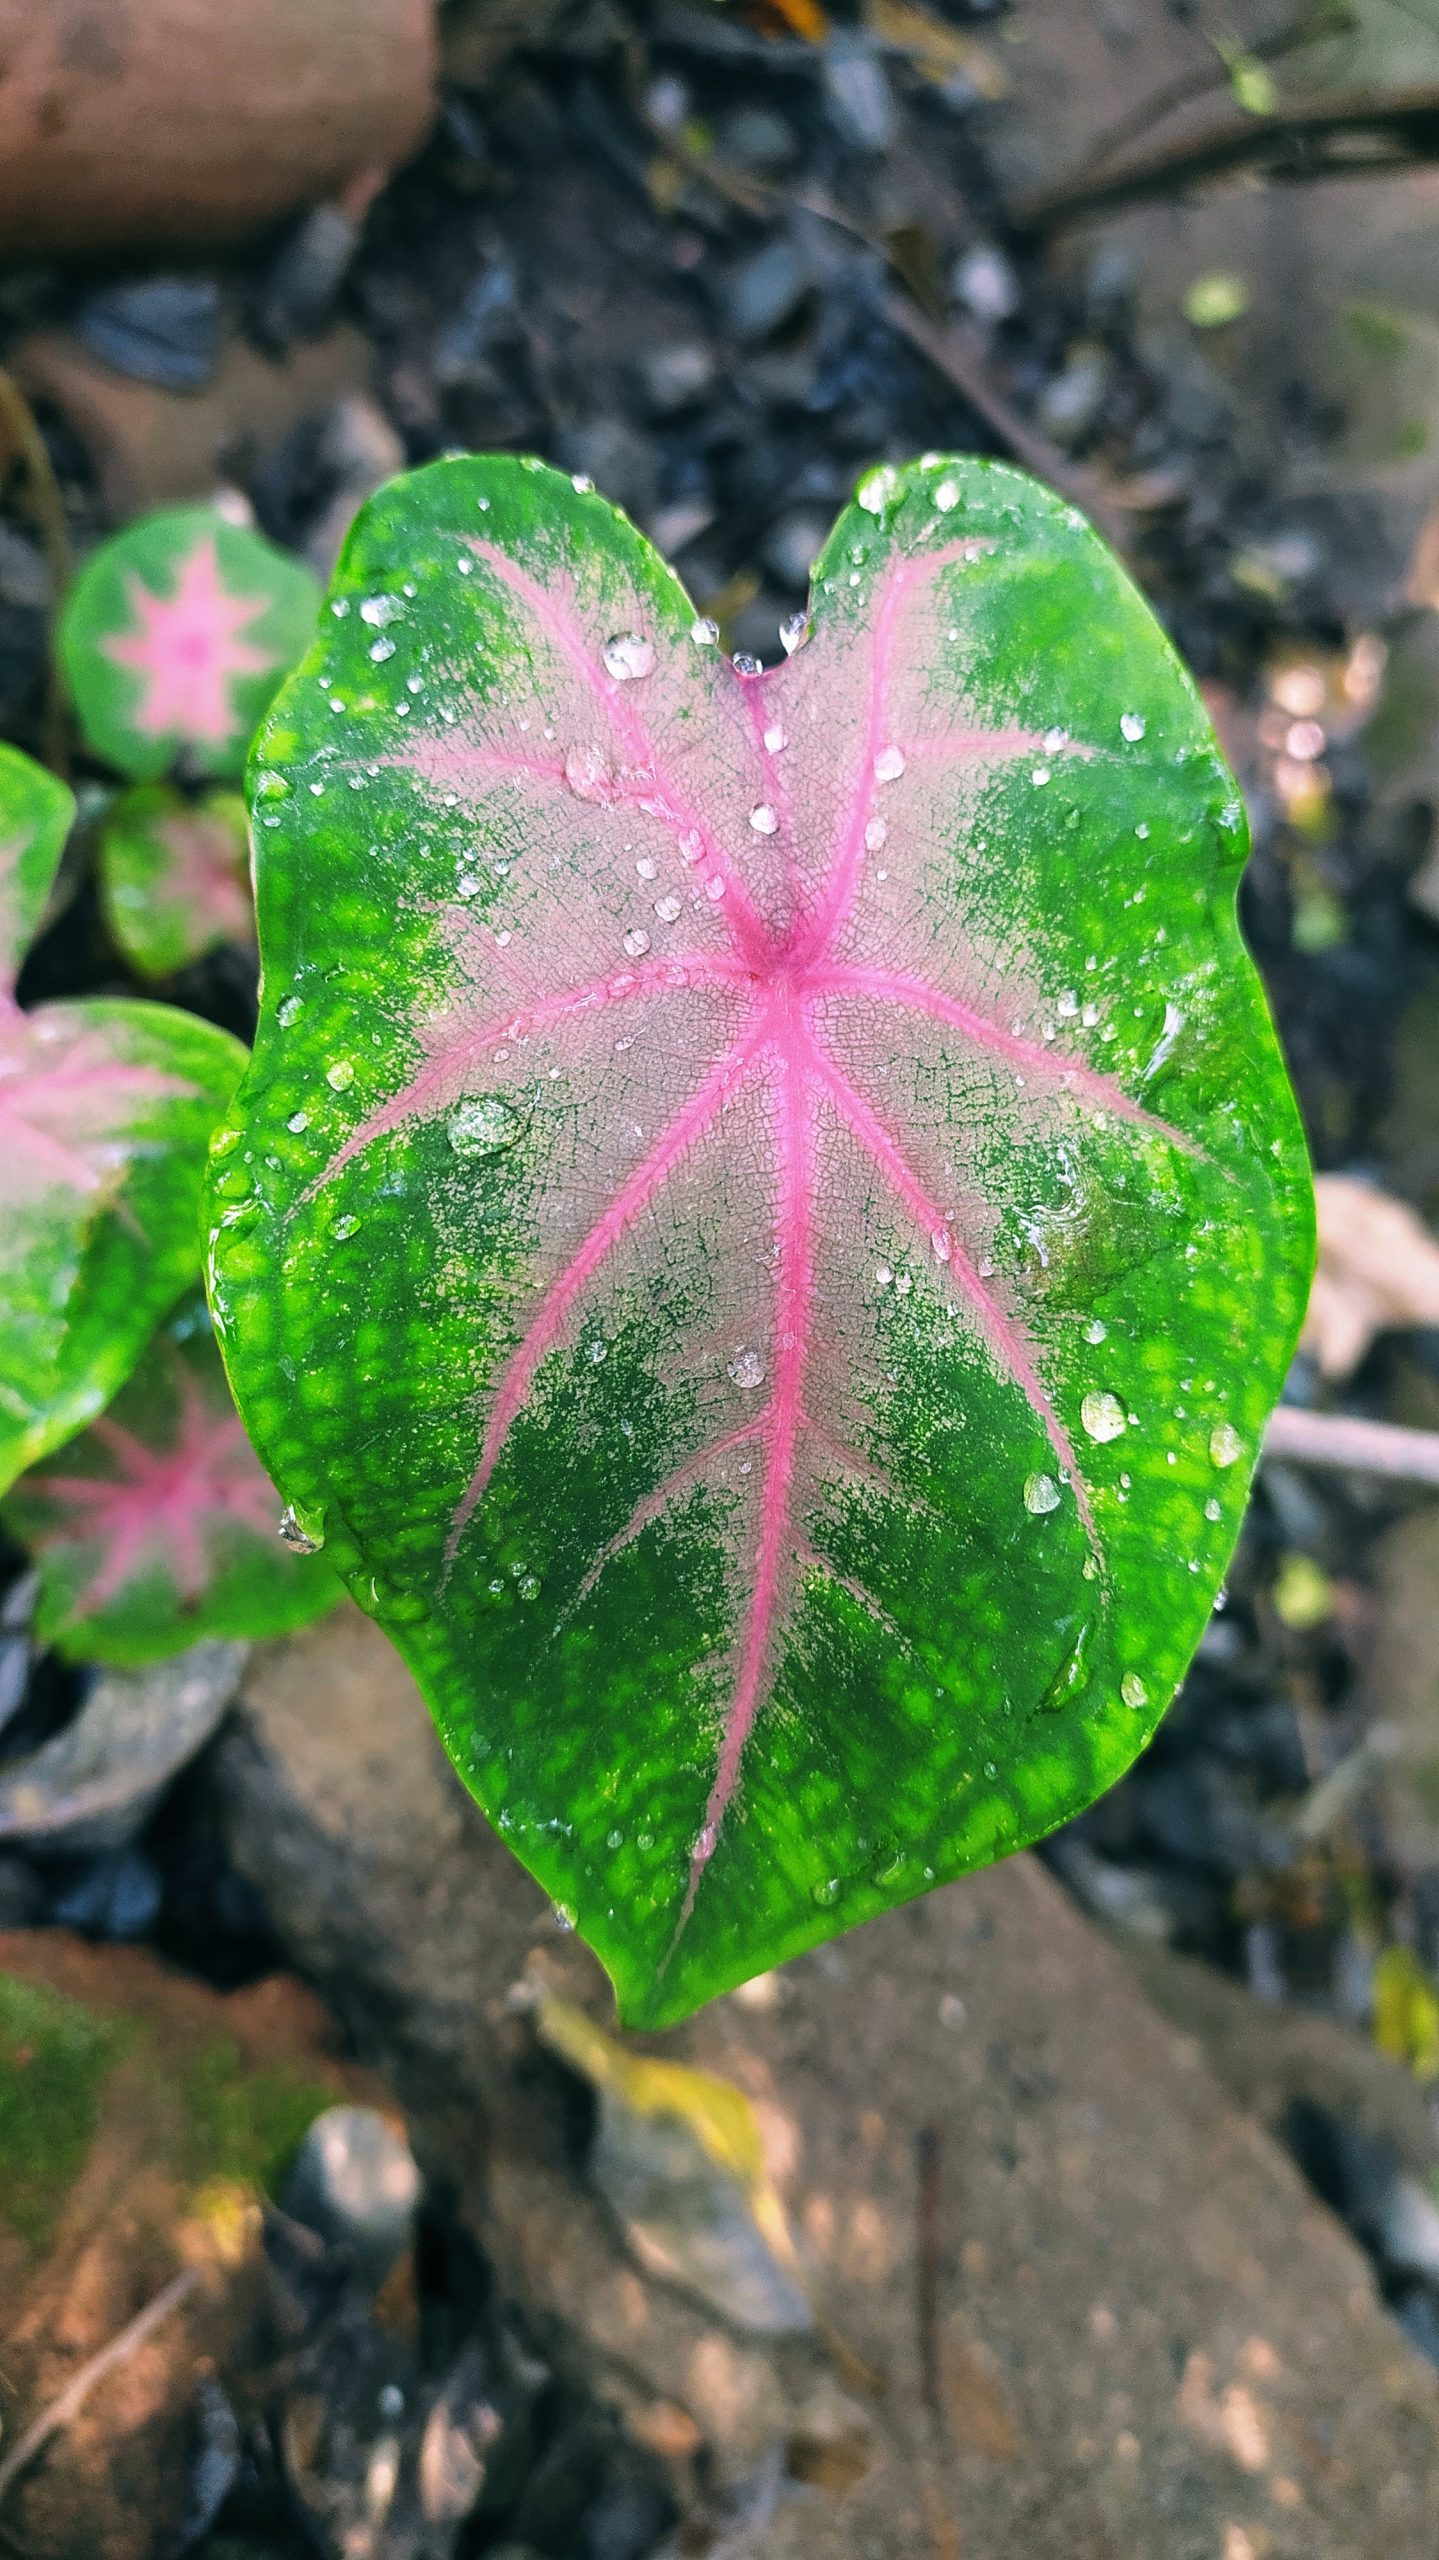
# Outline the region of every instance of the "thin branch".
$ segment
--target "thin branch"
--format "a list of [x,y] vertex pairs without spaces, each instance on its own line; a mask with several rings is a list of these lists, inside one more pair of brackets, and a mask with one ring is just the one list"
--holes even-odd
[[1264,1440],[1264,1456],[1303,1465],[1353,1471],[1398,1481],[1439,1487],[1439,1431],[1397,1426],[1348,1415],[1313,1411],[1282,1404],[1272,1416]]
[[[1075,180],[1092,175],[1106,166],[1118,152],[1152,132],[1157,125],[1186,106],[1193,105],[1232,81],[1232,58],[1211,37],[1200,38],[1210,49],[1209,59],[1173,77],[1104,131],[1089,145],[1075,173]],[[1307,5],[1301,17],[1282,29],[1243,48],[1245,57],[1263,63],[1273,62],[1351,29],[1353,16],[1342,6],[1330,14],[1321,9],[1317,17]]]
[[[24,392],[10,373],[0,368],[0,432],[25,474],[29,509],[39,532],[50,576],[50,618],[52,631],[73,572],[73,557],[63,499],[47,447]],[[69,736],[65,702],[52,642],[44,724],[45,761],[63,778],[69,767]]]
[[1386,171],[1439,158],[1439,85],[1424,84],[1387,91],[1339,92],[1287,106],[1266,117],[1226,117],[1152,153],[1132,158],[1098,176],[1083,173],[1029,196],[1010,209],[1010,226],[1021,235],[1050,234],[1078,220],[1139,202],[1179,194],[1204,181],[1256,166],[1272,178],[1293,181]]
[[96,2385],[118,2366],[129,2359],[200,2283],[199,2271],[191,2268],[174,2277],[124,2328],[80,2367],[63,2390],[36,2419],[0,2463],[0,2502],[53,2436],[70,2425]]

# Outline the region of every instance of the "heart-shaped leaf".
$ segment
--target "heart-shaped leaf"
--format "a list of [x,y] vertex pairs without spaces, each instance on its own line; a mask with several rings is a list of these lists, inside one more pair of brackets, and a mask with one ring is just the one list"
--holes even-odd
[[21,1010],[12,993],[19,946],[40,915],[64,839],[70,796],[21,757],[7,756],[0,766],[0,920],[10,965],[0,975],[0,1489],[98,1413],[130,1372],[155,1324],[196,1272],[199,1258],[198,1205],[207,1138],[238,1077],[245,1053],[229,1035],[185,1013],[150,1004],[94,999]]
[[6,1525],[39,1560],[36,1632],[66,1653],[126,1667],[156,1660],[207,1638],[258,1639],[294,1630],[333,1606],[339,1589],[323,1558],[290,1552],[280,1541],[281,1506],[236,1415],[202,1300],[191,1299],[169,1320],[112,1406],[82,1435],[15,1485],[3,1503]]
[[601,1953],[631,2020],[660,2024],[760,1967],[1051,1829],[1116,1778],[1151,1733],[1205,1624],[1302,1310],[1313,1238],[1306,1156],[1261,993],[1234,922],[1245,816],[1194,689],[1127,577],[1078,514],[1009,468],[953,459],[870,475],[824,549],[804,645],[764,676],[727,664],[664,563],[605,502],[537,464],[499,458],[438,463],[379,494],[350,535],[318,644],[279,702],[252,766],[265,1007],[235,1126],[217,1141],[212,1297],[241,1407],[278,1484],[412,1662],[459,1768],[508,1841]]
[[220,942],[253,943],[254,931],[249,879],[248,825],[243,801],[237,793],[214,791],[192,801],[165,785],[142,785],[120,795],[106,813],[99,838],[98,868],[105,913],[116,943],[143,976],[167,978]]
[[76,802],[68,787],[15,748],[0,743],[0,988],[8,995],[13,988],[23,957],[38,927],[74,819]]
[[66,598],[58,632],[61,660],[89,744],[120,771],[139,781],[160,777],[183,755],[193,770],[223,778],[238,777],[254,730],[282,678],[311,638],[320,593],[310,571],[259,535],[207,508],[187,508],[145,516],[102,545],[87,563]]

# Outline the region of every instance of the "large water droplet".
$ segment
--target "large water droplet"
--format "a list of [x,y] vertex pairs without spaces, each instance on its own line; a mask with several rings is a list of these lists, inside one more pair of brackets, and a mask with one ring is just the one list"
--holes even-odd
[[1148,1694],[1144,1681],[1135,1672],[1126,1672],[1121,1679],[1121,1695],[1125,1704],[1132,1709],[1142,1708],[1147,1702]]
[[749,815],[749,823],[754,831],[765,836],[772,836],[778,829],[778,818],[775,809],[769,803],[760,803],[752,808]]
[[720,635],[719,623],[708,617],[699,617],[691,624],[689,637],[696,646],[707,647],[717,645]]
[[873,770],[875,778],[879,783],[886,783],[897,779],[905,772],[905,756],[898,746],[891,745],[881,749],[875,758]]
[[950,512],[959,502],[962,493],[960,483],[952,478],[945,478],[939,482],[933,493],[933,504],[937,511],[944,513]]
[[342,1059],[331,1063],[325,1070],[326,1081],[333,1090],[340,1092],[347,1091],[354,1081],[354,1069],[350,1061]]
[[1218,1468],[1225,1469],[1236,1463],[1243,1454],[1243,1442],[1232,1424],[1226,1422],[1217,1426],[1210,1434],[1209,1453],[1212,1463]]
[[657,900],[654,905],[655,916],[663,923],[671,923],[677,920],[681,912],[682,902],[678,896],[670,894]]
[[500,1152],[514,1145],[524,1133],[526,1122],[524,1114],[502,1095],[481,1095],[462,1102],[447,1120],[446,1133],[450,1147],[462,1159],[471,1160]]
[[1047,1473],[1031,1473],[1025,1480],[1023,1492],[1024,1505],[1027,1511],[1036,1516],[1044,1516],[1058,1508],[1061,1500],[1061,1492],[1057,1481]]
[[627,956],[633,959],[642,957],[650,949],[650,936],[646,930],[638,926],[627,931],[623,937],[623,948]]
[[1098,1443],[1116,1440],[1126,1429],[1126,1417],[1122,1406],[1112,1393],[1090,1391],[1081,1403],[1081,1420],[1086,1433]]
[[287,1119],[286,1126],[291,1133],[300,1134],[309,1126],[309,1114],[300,1108]]
[[335,1240],[341,1242],[347,1241],[360,1230],[361,1222],[355,1215],[346,1215],[337,1219],[331,1232]]
[[606,643],[601,654],[606,672],[616,681],[629,681],[645,677],[652,672],[655,664],[655,651],[651,642],[642,635],[631,631],[613,635]]
[[1144,738],[1146,730],[1146,722],[1143,715],[1133,711],[1122,714],[1120,722],[1121,734],[1127,742],[1136,743]]
[[302,1555],[315,1554],[324,1544],[323,1536],[313,1534],[301,1525],[293,1505],[287,1505],[281,1515],[277,1532],[280,1539],[292,1552]]
[[382,636],[373,643],[368,652],[369,659],[376,664],[383,663],[396,654],[396,643],[392,640]]
[[277,1009],[277,1021],[281,1028],[290,1028],[297,1021],[304,1008],[304,998],[292,994],[281,1001]]
[[359,607],[360,620],[373,627],[383,627],[399,617],[404,611],[403,601],[394,595],[380,595],[362,600]]
[[731,663],[735,673],[743,679],[750,680],[764,674],[763,662],[750,652],[733,652]]
[[781,752],[787,747],[788,741],[787,733],[782,724],[777,722],[767,727],[763,734],[763,742],[766,750],[772,754]]
[[861,481],[856,492],[858,504],[869,514],[880,516],[899,488],[899,475],[893,465],[885,464],[872,469]]
[[782,622],[779,627],[780,642],[787,656],[793,654],[805,637],[808,626],[808,612],[799,611]]
[[766,1374],[764,1360],[756,1350],[747,1347],[739,1350],[727,1365],[727,1374],[739,1387],[752,1390],[762,1384]]

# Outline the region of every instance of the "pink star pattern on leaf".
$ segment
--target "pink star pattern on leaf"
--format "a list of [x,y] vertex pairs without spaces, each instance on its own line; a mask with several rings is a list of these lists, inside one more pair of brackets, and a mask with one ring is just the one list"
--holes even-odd
[[139,674],[143,686],[133,718],[138,731],[149,737],[173,735],[210,746],[223,746],[241,726],[232,702],[232,679],[266,673],[276,665],[275,656],[239,635],[267,609],[269,598],[233,596],[222,581],[214,536],[207,536],[182,560],[172,595],[160,597],[131,574],[126,583],[135,626],[100,642],[101,650],[114,663]]
[[50,1533],[43,1544],[93,1543],[101,1550],[96,1570],[75,1604],[75,1616],[91,1615],[110,1602],[145,1564],[159,1564],[173,1581],[184,1604],[198,1602],[213,1569],[206,1536],[227,1521],[262,1535],[273,1534],[278,1505],[237,1417],[210,1409],[193,1377],[181,1366],[177,1371],[180,1412],[169,1444],[153,1447],[107,1416],[91,1426],[90,1437],[107,1452],[117,1472],[100,1478],[47,1473],[42,1482],[45,1495],[69,1515],[64,1526]]

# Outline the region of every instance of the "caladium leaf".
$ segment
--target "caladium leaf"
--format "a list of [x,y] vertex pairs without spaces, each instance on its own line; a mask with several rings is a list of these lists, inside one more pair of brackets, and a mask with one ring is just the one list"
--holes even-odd
[[1313,1241],[1306,1155],[1260,988],[1234,921],[1246,820],[1194,689],[1126,575],[1075,511],[1007,467],[950,459],[870,475],[823,551],[804,643],[765,675],[728,665],[665,564],[602,499],[537,464],[497,458],[437,463],[379,494],[351,532],[318,644],[277,704],[252,766],[264,1000],[257,1050],[214,1163],[211,1295],[241,1409],[278,1484],[416,1669],[459,1769],[507,1840],[600,1952],[631,2021],[661,2024],[764,1965],[1050,1830],[1120,1774],[1152,1731],[1206,1622],[1301,1317]]
[[84,1433],[14,1486],[3,1504],[7,1526],[39,1560],[36,1632],[68,1654],[128,1667],[161,1658],[207,1638],[255,1639],[291,1631],[323,1613],[338,1598],[338,1585],[322,1558],[293,1552],[280,1542],[281,1507],[235,1412],[202,1299],[190,1298],[167,1322],[113,1405]]
[[99,838],[98,868],[105,913],[116,943],[141,974],[156,979],[168,977],[222,941],[253,943],[254,933],[250,888],[248,827],[244,802],[237,793],[217,791],[192,800],[164,785],[142,785],[120,795],[105,815]]
[[67,786],[15,748],[0,743],[0,983],[7,993],[13,988],[24,954],[38,927],[75,816],[75,801]]
[[281,680],[311,637],[320,592],[310,571],[249,528],[234,525],[211,508],[188,508],[147,515],[99,547],[66,597],[58,634],[61,659],[89,744],[120,771],[139,781],[161,777],[182,754],[193,770],[223,778],[239,776],[251,736]]
[[96,999],[21,1010],[12,992],[23,942],[39,918],[72,812],[70,795],[22,757],[0,758],[0,923],[7,963],[0,971],[0,1487],[98,1413],[131,1370],[152,1328],[196,1271],[199,1258],[198,1204],[207,1138],[238,1078],[245,1052],[227,1034],[172,1008]]

